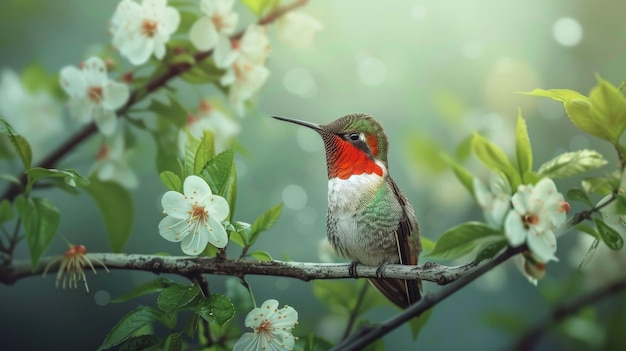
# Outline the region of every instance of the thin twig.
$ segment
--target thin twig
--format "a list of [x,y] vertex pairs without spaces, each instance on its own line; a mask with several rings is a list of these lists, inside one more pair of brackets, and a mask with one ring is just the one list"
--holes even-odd
[[479,277],[483,274],[524,250],[527,249],[525,245],[514,249],[509,247],[501,254],[494,259],[463,277],[448,285],[435,293],[426,295],[420,300],[403,311],[399,314],[388,320],[372,327],[362,329],[341,342],[331,349],[336,351],[340,350],[345,351],[359,350],[390,332],[415,317],[417,317],[443,300]]
[[341,340],[345,340],[349,335],[359,314],[360,309],[369,287],[369,283],[365,282],[362,287],[360,291],[355,305],[350,314],[348,322]]
[[520,351],[527,351],[532,349],[547,331],[563,320],[575,314],[581,309],[602,299],[626,290],[626,279],[615,281],[594,290],[586,294],[582,295],[571,301],[561,305],[556,308],[543,320],[527,331],[519,340],[514,349]]

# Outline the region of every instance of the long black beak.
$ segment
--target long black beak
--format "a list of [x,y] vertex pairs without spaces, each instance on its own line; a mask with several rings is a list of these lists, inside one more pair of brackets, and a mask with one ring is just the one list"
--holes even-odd
[[317,124],[312,123],[300,120],[283,117],[277,116],[271,116],[274,118],[279,120],[288,122],[300,125],[314,130],[318,132],[323,132],[322,128]]

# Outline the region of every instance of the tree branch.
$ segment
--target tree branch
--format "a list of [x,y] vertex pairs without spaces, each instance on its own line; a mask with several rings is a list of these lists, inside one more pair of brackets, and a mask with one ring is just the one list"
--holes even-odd
[[[152,272],[158,274],[164,273],[175,274],[188,277],[200,274],[228,275],[242,277],[246,275],[265,275],[289,277],[307,281],[318,279],[332,279],[353,278],[349,271],[350,263],[323,264],[319,263],[274,261],[266,262],[255,262],[240,260],[182,256],[163,256],[128,254],[98,253],[90,253],[86,255],[92,262],[102,262],[110,269],[120,269]],[[382,276],[387,278],[408,279],[420,279],[444,285],[456,280],[476,270],[478,266],[473,261],[463,265],[450,267],[434,263],[427,263],[415,266],[390,264],[386,266],[382,272]],[[0,282],[10,285],[24,278],[41,274],[47,265],[59,257],[45,257],[40,260],[37,270],[31,271],[30,260],[13,261],[10,265],[0,266]],[[369,278],[380,277],[377,273],[378,267],[359,265],[355,269],[356,277]],[[59,268],[59,262],[49,266],[48,272],[56,272]],[[95,269],[104,269],[97,265]]]
[[531,328],[522,336],[514,349],[521,351],[531,350],[535,345],[549,329],[560,322],[576,313],[581,309],[602,299],[626,290],[626,279],[615,281],[594,290],[586,294],[582,295],[567,303],[558,306],[543,320]]
[[331,350],[341,351],[359,350],[407,322],[412,318],[417,317],[443,300],[493,268],[526,249],[525,245],[515,248],[508,248],[501,254],[494,259],[476,269],[435,293],[425,295],[422,299],[410,306],[399,314],[388,320],[372,327],[361,329],[348,338],[342,341]]
[[[125,105],[121,107],[116,111],[116,115],[120,117],[126,114],[134,104],[140,101],[150,93],[155,91],[165,86],[173,79],[179,76],[193,67],[194,65],[186,62],[169,65],[167,70],[162,74],[149,81],[144,87],[137,88],[131,92],[128,100]],[[71,151],[86,140],[97,131],[95,123],[91,122],[78,132],[68,139],[56,149],[46,156],[37,166],[44,168],[52,168]],[[306,4],[309,0],[297,0],[290,4],[276,8],[258,21],[258,25],[266,25],[273,22],[285,14],[297,8]],[[21,191],[21,186],[12,182],[0,198],[12,201]],[[195,62],[199,62],[212,55],[212,50],[195,53]],[[22,186],[26,183],[26,174],[21,174],[19,179]],[[230,37],[233,39],[238,39],[244,34],[243,30]]]

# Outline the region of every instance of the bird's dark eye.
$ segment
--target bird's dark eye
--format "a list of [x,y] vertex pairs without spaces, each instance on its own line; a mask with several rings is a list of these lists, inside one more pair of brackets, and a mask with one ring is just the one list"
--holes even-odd
[[350,133],[349,136],[350,140],[355,141],[359,140],[360,138],[360,134],[358,133]]

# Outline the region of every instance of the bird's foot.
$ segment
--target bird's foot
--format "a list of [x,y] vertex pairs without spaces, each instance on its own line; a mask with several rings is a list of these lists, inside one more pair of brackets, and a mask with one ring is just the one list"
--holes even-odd
[[354,278],[357,278],[357,273],[356,268],[358,264],[358,262],[354,261],[352,261],[349,267],[349,275]]
[[376,276],[379,278],[384,278],[384,270],[385,268],[388,264],[388,262],[383,262],[377,267],[376,272]]

